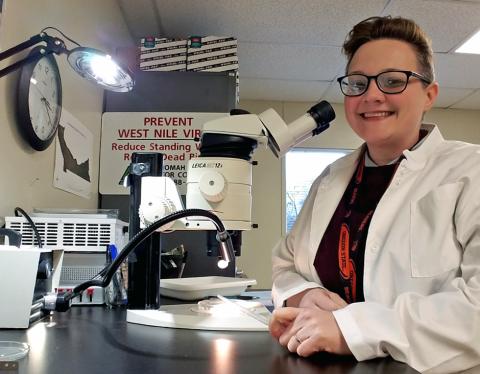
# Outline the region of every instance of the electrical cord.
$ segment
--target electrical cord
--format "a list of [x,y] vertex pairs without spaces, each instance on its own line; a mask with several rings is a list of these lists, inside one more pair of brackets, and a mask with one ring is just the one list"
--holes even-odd
[[214,214],[206,210],[200,209],[187,209],[175,212],[156,221],[146,228],[135,235],[125,246],[112,263],[106,267],[91,279],[78,285],[72,290],[60,295],[47,295],[44,299],[45,309],[63,312],[69,309],[71,305],[72,299],[78,296],[87,289],[94,286],[105,288],[110,282],[115,273],[121,264],[134,249],[144,240],[154,233],[158,228],[181,218],[193,216],[202,216],[210,219],[215,225],[217,229],[217,240],[226,246],[227,256],[234,258],[233,246],[229,235],[220,219]]
[[61,34],[64,38],[75,44],[79,47],[81,47],[81,45],[77,42],[65,35],[63,32],[56,28],[51,26],[49,26],[42,29],[40,33],[44,33],[46,29],[47,30],[50,30],[48,29],[54,30]]
[[43,242],[39,233],[37,227],[33,221],[30,217],[23,209],[19,207],[15,207],[14,212],[15,216],[20,217],[20,213],[27,221],[31,227],[34,233],[38,243],[39,248],[43,248]]

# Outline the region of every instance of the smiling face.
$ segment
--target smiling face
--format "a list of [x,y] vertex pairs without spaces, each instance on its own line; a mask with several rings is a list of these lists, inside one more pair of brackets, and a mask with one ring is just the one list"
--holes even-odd
[[[362,95],[354,97],[345,97],[345,111],[347,120],[352,128],[367,144],[371,157],[376,153],[380,153],[393,159],[399,156],[403,150],[410,148],[417,142],[423,114],[431,108],[438,93],[438,86],[435,82],[426,87],[420,80],[411,77],[405,90],[398,94],[386,94],[380,91],[374,81],[372,80],[367,91]],[[357,73],[368,75],[375,75],[388,70],[405,70],[412,71],[422,74],[414,49],[408,42],[392,39],[379,39],[363,44],[355,53],[349,64],[348,74]]]

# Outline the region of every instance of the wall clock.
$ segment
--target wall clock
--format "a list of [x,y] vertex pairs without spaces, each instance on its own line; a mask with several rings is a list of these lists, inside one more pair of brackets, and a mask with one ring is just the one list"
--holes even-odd
[[[61,112],[62,94],[61,79],[57,63],[53,55],[51,54],[41,56],[21,68],[17,91],[17,119],[20,132],[23,137],[33,149],[40,151],[45,150],[51,143],[55,137],[57,129],[59,124]],[[45,47],[36,47],[31,50],[30,55],[34,54]]]

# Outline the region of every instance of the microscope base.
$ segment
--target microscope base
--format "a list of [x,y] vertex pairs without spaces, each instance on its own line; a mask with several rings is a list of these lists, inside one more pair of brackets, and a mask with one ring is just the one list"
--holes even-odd
[[[132,323],[160,327],[205,330],[232,331],[268,331],[268,326],[258,321],[247,315],[240,314],[234,315],[228,315],[224,313],[221,315],[213,315],[195,312],[196,304],[183,304],[179,305],[171,305],[163,306],[158,310],[127,310],[127,322]],[[262,315],[269,316],[270,312],[265,308],[261,312]]]

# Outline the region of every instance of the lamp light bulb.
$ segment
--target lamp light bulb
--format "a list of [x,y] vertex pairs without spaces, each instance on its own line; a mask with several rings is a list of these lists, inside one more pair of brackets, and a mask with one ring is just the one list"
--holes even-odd
[[102,81],[107,84],[114,84],[118,79],[119,72],[119,68],[117,64],[113,61],[109,55],[101,56],[96,55],[92,57],[90,62],[91,64],[92,74],[97,77],[97,79]]
[[134,85],[134,81],[130,74],[114,61],[111,56],[95,49],[82,47],[78,47],[70,51],[68,56],[68,60],[73,69],[84,78],[91,80],[102,86],[106,89],[116,92],[127,92],[132,90]]

